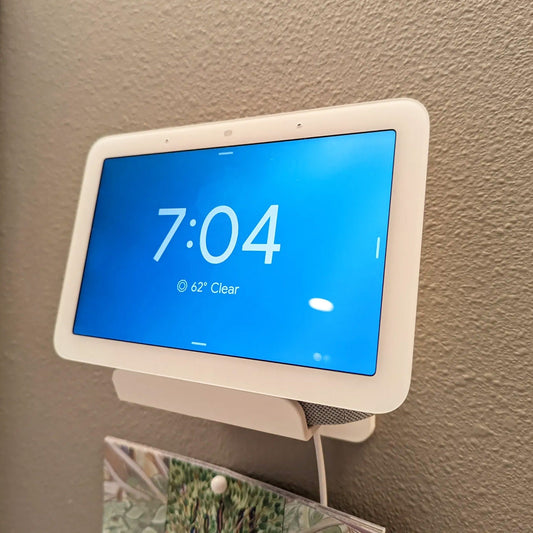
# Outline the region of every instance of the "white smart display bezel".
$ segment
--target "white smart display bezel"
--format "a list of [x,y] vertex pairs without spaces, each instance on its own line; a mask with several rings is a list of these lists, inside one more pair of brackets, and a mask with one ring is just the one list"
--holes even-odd
[[[429,117],[423,105],[412,99],[397,99],[229,121],[109,136],[97,140],[88,154],[54,334],[54,346],[59,356],[71,360],[263,394],[373,413],[383,413],[393,410],[403,402],[409,389],[411,375],[429,136]],[[75,335],[73,328],[103,164],[108,158],[306,138],[395,129],[396,135],[391,204],[385,263],[385,272],[376,374],[369,376],[170,348]]]

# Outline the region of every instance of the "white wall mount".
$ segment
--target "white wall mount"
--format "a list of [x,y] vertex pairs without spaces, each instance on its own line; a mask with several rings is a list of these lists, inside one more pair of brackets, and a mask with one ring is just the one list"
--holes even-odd
[[309,440],[317,431],[323,436],[356,443],[363,442],[371,436],[375,428],[375,415],[362,420],[345,424],[308,427],[303,408],[297,401],[218,387],[164,377],[122,370],[114,370],[112,380],[119,400],[173,412],[305,441]]

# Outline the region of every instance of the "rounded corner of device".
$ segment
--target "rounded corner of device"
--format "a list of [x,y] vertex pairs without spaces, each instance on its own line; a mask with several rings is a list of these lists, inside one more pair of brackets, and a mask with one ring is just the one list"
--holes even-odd
[[59,338],[60,335],[58,334],[57,327],[54,332],[53,338],[52,341],[54,350],[57,356],[61,357],[62,359],[66,359],[66,358],[63,354],[62,348],[61,345],[61,341]]
[[399,99],[401,101],[412,107],[413,109],[416,108],[426,116],[427,116],[429,120],[429,114],[427,109],[423,103],[419,100],[415,98],[409,97],[404,97]]
[[108,141],[105,140],[107,140],[109,136],[102,136],[104,137],[100,137],[93,141],[90,147],[88,152],[88,156],[90,156],[99,150],[102,145]]
[[61,330],[61,326],[58,322],[54,330],[53,339],[53,346],[56,353],[59,357],[65,360],[71,360],[71,358],[65,354],[68,352],[65,349],[64,334]]
[[429,133],[430,123],[430,118],[428,110],[422,102],[414,98],[408,97],[395,99],[395,101],[402,106],[402,110],[411,124],[415,117],[419,122],[417,122],[417,127],[423,126],[425,130]]
[[410,388],[410,377],[406,383],[399,388],[394,395],[388,398],[384,402],[383,409],[379,411],[382,414],[386,413],[390,413],[398,409],[405,401],[408,395]]
[[87,159],[88,161],[94,159],[95,157],[103,159],[107,148],[106,148],[115,136],[111,135],[107,135],[98,138],[92,143],[88,152]]

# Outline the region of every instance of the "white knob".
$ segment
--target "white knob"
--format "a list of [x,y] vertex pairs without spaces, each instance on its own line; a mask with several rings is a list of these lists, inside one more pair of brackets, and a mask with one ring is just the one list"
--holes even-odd
[[225,492],[228,486],[227,481],[225,477],[221,475],[216,475],[211,481],[210,485],[212,490],[215,494],[221,494]]

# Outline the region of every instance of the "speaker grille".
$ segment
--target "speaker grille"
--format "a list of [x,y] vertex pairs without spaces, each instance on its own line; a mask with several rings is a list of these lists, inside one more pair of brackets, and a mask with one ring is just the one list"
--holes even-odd
[[317,425],[329,425],[350,423],[364,419],[373,415],[362,412],[328,406],[324,405],[305,402],[299,402],[303,409],[306,419],[307,424],[309,427]]

